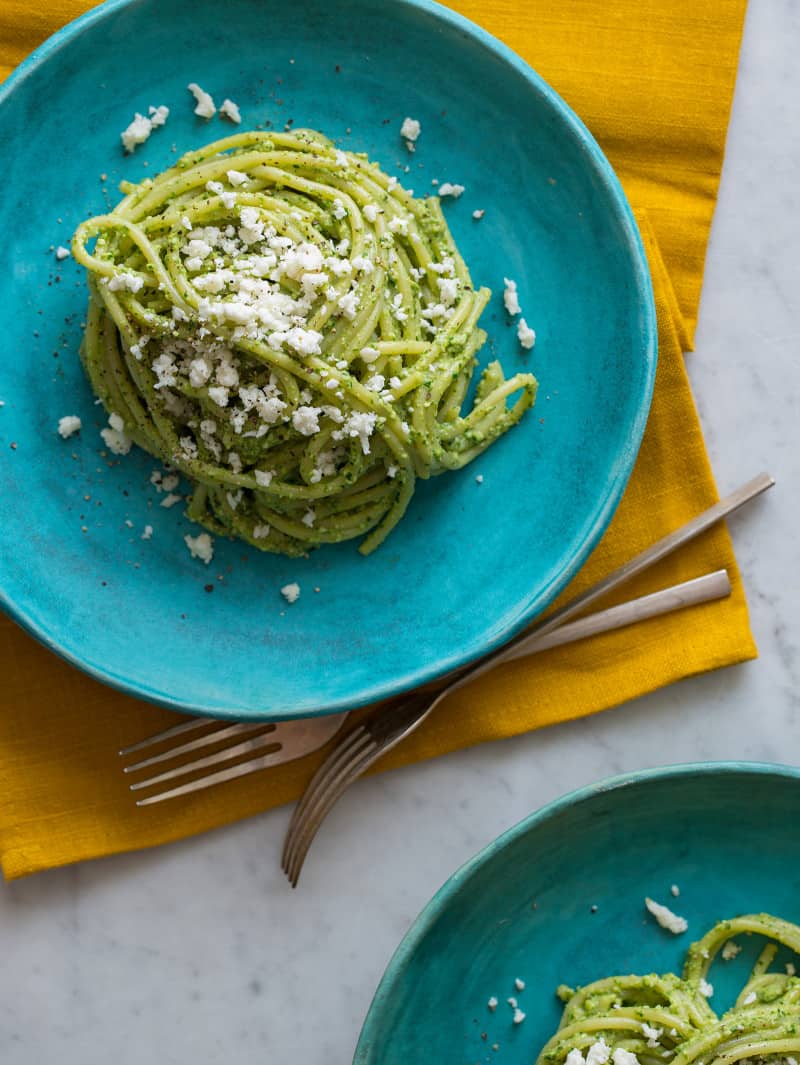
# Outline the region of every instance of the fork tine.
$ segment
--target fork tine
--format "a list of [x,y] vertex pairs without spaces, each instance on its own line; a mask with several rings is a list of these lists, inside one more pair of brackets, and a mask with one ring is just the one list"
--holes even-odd
[[136,801],[137,806],[147,806],[223,783],[281,763],[281,749],[249,760],[189,782],[166,791]]
[[354,781],[375,761],[380,757],[382,751],[376,749],[365,751],[359,759],[350,764],[319,798],[318,802],[314,809],[297,828],[290,858],[284,869],[292,887],[296,887],[309,849],[321,825],[334,805]]
[[123,768],[123,772],[130,773],[173,758],[185,753],[240,735],[261,730],[275,731],[275,724],[266,725],[262,722],[251,722],[249,723],[239,723],[215,729],[214,731]]
[[216,723],[215,719],[205,718],[198,718],[170,727],[160,732],[119,750],[118,755],[123,757],[176,736]]
[[359,763],[363,757],[375,750],[375,745],[370,735],[364,729],[356,729],[351,741],[340,749],[334,751],[313,777],[307,790],[295,811],[286,834],[282,856],[282,866],[286,871],[293,863],[295,850],[303,832],[303,827],[309,820],[314,818],[320,805],[324,803],[329,792],[354,763]]
[[363,727],[359,726],[349,734],[333,749],[314,774],[306,790],[295,808],[292,819],[301,817],[306,809],[313,800],[315,790],[322,786],[327,775],[338,770],[341,764],[348,760],[353,752],[369,739],[367,732]]
[[314,800],[316,792],[324,786],[329,776],[337,771],[341,764],[349,758],[352,751],[358,747],[369,736],[363,726],[358,726],[341,741],[330,753],[313,775],[300,801],[296,806],[293,812],[284,842],[282,863],[286,858],[295,824],[305,815],[305,811]]
[[141,781],[131,784],[129,790],[136,791],[188,774],[194,771],[232,760],[241,755],[253,752],[266,746],[281,746],[271,733],[265,733],[245,740],[235,745],[183,764]]

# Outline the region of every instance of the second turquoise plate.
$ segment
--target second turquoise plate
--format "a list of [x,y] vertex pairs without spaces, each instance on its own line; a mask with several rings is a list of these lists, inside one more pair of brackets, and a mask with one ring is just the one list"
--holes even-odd
[[[542,809],[499,838],[453,876],[426,907],[398,949],[378,989],[359,1042],[354,1065],[406,1065],[425,1061],[442,1065],[531,1065],[558,1025],[562,1007],[555,995],[558,985],[580,986],[601,978],[630,973],[680,972],[687,947],[718,921],[743,913],[767,912],[800,923],[800,836],[795,825],[800,797],[799,769],[736,762],[664,768],[621,777],[578,791]],[[714,964],[709,978],[715,990],[711,1003],[718,1013],[731,1005],[760,949],[755,939],[735,962]],[[688,931],[678,937],[660,928],[644,908],[645,895],[665,904],[688,920]],[[513,1025],[509,996],[515,996],[527,1017],[521,1025]],[[495,1013],[486,1006],[491,995],[500,1000]],[[526,983],[523,992],[514,988],[518,976]]]

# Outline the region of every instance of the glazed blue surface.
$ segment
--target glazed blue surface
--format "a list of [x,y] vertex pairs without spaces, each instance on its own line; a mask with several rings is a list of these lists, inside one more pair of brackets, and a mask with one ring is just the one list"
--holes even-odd
[[[0,348],[0,450],[4,490],[0,495],[0,602],[24,627],[74,664],[125,690],[176,708],[238,718],[305,716],[368,702],[442,674],[507,639],[546,606],[582,563],[610,520],[631,469],[647,416],[655,368],[655,321],[649,277],[633,219],[610,167],[581,123],[518,57],[467,21],[426,0],[303,0],[232,0],[223,7],[208,0],[112,0],[49,40],[0,90],[0,152],[5,168],[0,217],[6,260],[0,273],[0,301],[6,312]],[[86,298],[84,272],[70,259],[57,263],[50,246],[68,244],[77,222],[116,203],[119,179],[139,180],[172,164],[182,152],[232,132],[229,122],[196,118],[186,84],[196,80],[220,102],[227,96],[240,103],[244,127],[315,126],[349,149],[364,151],[419,194],[433,192],[432,179],[463,183],[467,191],[444,210],[474,278],[495,292],[481,323],[490,334],[481,361],[499,357],[508,373],[531,368],[540,380],[538,403],[522,424],[466,470],[421,484],[406,517],[382,548],[365,560],[351,543],[320,550],[306,560],[287,560],[219,539],[211,567],[189,558],[182,536],[196,532],[178,507],[166,510],[148,481],[155,462],[141,451],[111,462],[100,456],[103,413],[94,403],[77,358]],[[137,112],[165,103],[172,110],[168,123],[132,156],[123,156],[118,136]],[[533,353],[522,353],[502,306],[503,276],[517,280],[524,314],[539,336]],[[398,134],[406,114],[423,123],[416,154],[408,154]],[[83,418],[82,434],[64,442],[56,434],[57,419],[68,413]],[[301,585],[301,600],[287,607],[278,590],[293,580]],[[154,526],[152,540],[140,540],[145,523]]]
[[[443,1065],[500,1061],[505,1065],[531,1065],[557,1026],[562,1008],[554,993],[561,982],[576,987],[604,977],[629,973],[680,972],[687,948],[717,921],[743,913],[766,912],[800,922],[800,837],[795,826],[800,792],[800,771],[786,767],[739,763],[719,763],[652,770],[599,783],[545,807],[496,840],[451,878],[422,912],[393,957],[372,1003],[353,1065],[399,1065],[427,1061]],[[719,1012],[730,1006],[746,979],[760,947],[756,938],[733,963],[715,962],[708,977],[715,990],[711,1005]],[[688,919],[688,933],[676,936],[661,929],[643,907],[647,895]],[[514,1026],[507,998],[515,995],[527,1019]],[[500,1000],[495,1014],[486,1007],[491,995]],[[517,976],[526,982],[522,993],[513,988]],[[673,883],[681,890],[677,899],[670,894]]]

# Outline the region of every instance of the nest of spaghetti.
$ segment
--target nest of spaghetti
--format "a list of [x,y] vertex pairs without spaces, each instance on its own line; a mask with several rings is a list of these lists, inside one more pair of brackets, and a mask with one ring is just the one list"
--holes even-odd
[[363,155],[341,151],[317,132],[300,130],[285,134],[241,133],[186,155],[158,177],[122,187],[125,197],[111,212],[83,222],[73,239],[73,254],[89,271],[90,300],[81,360],[122,441],[131,440],[188,479],[193,487],[187,515],[211,531],[240,538],[261,549],[296,557],[321,544],[362,537],[361,553],[373,551],[402,518],[417,480],[465,466],[517,422],[536,399],[536,378],[523,372],[506,379],[498,362],[489,362],[471,390],[479,351],[487,336],[477,323],[491,292],[474,287],[443,216],[438,198],[417,199]]

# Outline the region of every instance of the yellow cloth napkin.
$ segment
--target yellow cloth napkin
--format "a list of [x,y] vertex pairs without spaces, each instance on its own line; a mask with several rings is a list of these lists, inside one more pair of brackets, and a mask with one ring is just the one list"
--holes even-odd
[[[716,499],[716,493],[681,355],[695,323],[707,236],[716,196],[745,0],[550,0],[461,0],[453,5],[514,47],[581,113],[612,159],[635,205],[653,276],[659,324],[660,354],[654,401],[639,458],[624,498],[606,535],[566,594],[574,594]],[[104,688],[60,661],[2,616],[0,626],[0,859],[7,878],[83,859],[159,844],[224,824],[298,797],[321,757],[317,755],[161,806],[135,809],[115,756],[118,748],[174,722],[176,715]],[[730,598],[505,666],[452,696],[420,730],[380,764],[383,769],[599,711],[689,675],[755,657],[744,595],[728,533],[720,526],[617,593],[613,602],[725,566],[735,586]],[[57,0],[44,9],[32,0],[6,0],[0,11],[0,76],[4,76],[44,37],[91,5],[82,0]]]

